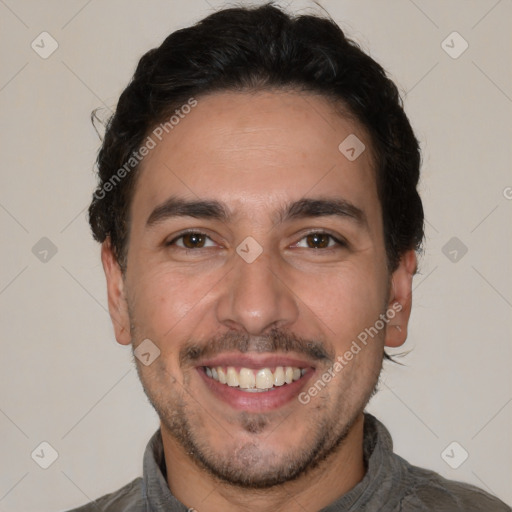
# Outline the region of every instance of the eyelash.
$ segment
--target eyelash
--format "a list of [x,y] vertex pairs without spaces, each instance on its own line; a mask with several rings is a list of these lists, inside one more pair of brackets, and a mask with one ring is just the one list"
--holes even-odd
[[[348,247],[348,243],[345,241],[336,237],[330,233],[325,231],[312,231],[305,234],[295,245],[309,236],[314,235],[327,235],[330,239],[336,243],[339,248],[344,248]],[[211,241],[212,239],[205,233],[200,231],[194,230],[191,230],[183,232],[174,238],[170,241],[165,243],[165,246],[169,247],[175,245],[177,241],[181,239],[188,234],[192,234],[199,235],[206,238]],[[191,248],[175,246],[188,251],[193,251],[198,249],[202,249],[205,247]],[[316,248],[316,250],[321,249],[325,250],[327,249],[331,250],[337,247],[333,246],[329,246],[325,248]],[[309,249],[315,249],[314,247]]]

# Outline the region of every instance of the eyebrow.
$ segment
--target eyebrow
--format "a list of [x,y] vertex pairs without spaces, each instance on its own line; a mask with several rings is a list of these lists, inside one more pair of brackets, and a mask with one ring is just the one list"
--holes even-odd
[[224,206],[220,202],[212,200],[187,200],[175,197],[171,197],[155,208],[146,221],[146,226],[149,227],[162,222],[170,218],[177,217],[192,217],[200,219],[212,219],[226,222],[231,216]]
[[[367,219],[364,211],[346,200],[338,198],[304,198],[285,205],[276,215],[277,224],[297,219],[331,216],[335,216],[351,220],[361,225],[367,225]],[[146,227],[151,227],[171,218],[180,217],[191,217],[201,219],[217,220],[227,222],[232,219],[233,215],[223,204],[215,200],[188,200],[172,196],[153,210],[146,222]]]
[[335,216],[348,219],[354,221],[358,224],[367,226],[367,219],[363,210],[344,199],[338,198],[305,198],[288,204],[278,215],[279,223],[291,220],[297,219],[330,216]]

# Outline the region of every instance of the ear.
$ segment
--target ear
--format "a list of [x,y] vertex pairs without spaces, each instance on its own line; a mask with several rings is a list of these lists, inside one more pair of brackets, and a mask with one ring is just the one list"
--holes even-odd
[[103,243],[101,249],[101,257],[104,271],[106,276],[108,297],[108,306],[117,342],[123,345],[129,345],[131,341],[130,328],[130,323],[127,304],[124,292],[124,278],[119,264],[114,254],[109,237]]
[[388,306],[388,318],[390,319],[386,331],[385,346],[392,347],[396,347],[400,346],[406,341],[408,328],[408,324],[411,312],[412,302],[412,280],[417,268],[417,262],[416,253],[413,249],[402,254],[398,267],[393,273],[391,277],[391,281],[390,294]]

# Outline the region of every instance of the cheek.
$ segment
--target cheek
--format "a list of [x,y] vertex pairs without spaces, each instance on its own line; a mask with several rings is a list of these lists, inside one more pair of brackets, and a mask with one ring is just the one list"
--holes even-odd
[[314,305],[314,310],[328,328],[327,335],[332,338],[337,350],[341,350],[348,345],[366,328],[374,324],[382,310],[385,300],[386,287],[384,281],[376,275],[376,269],[352,266],[347,266],[339,271],[323,277],[320,281],[316,280],[314,286],[310,286],[310,303]]
[[219,278],[212,272],[211,274],[191,275],[176,268],[168,269],[156,266],[152,270],[139,273],[132,282],[131,293],[131,309],[136,329],[139,335],[163,342],[171,338],[180,337],[180,332],[190,336],[198,322],[198,316],[203,314],[204,305],[208,300],[208,291],[213,289]]

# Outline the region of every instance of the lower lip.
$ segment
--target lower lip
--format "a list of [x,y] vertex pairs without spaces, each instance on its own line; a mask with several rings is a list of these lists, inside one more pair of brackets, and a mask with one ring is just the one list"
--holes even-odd
[[249,392],[243,391],[238,387],[233,387],[221,383],[207,376],[205,372],[201,367],[196,369],[210,390],[219,398],[235,409],[251,412],[261,412],[279,408],[296,399],[299,394],[314,373],[312,368],[307,371],[300,379],[289,384],[285,384],[281,386],[272,388],[271,390],[262,392]]

